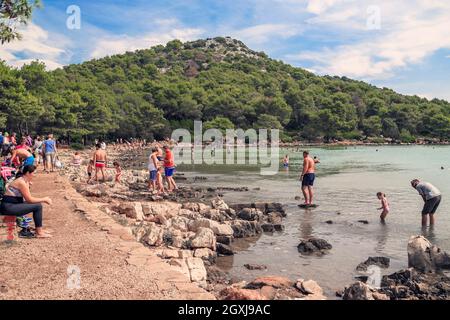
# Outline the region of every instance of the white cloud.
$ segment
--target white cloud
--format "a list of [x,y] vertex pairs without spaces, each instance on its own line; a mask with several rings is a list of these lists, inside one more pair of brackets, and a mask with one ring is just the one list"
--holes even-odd
[[288,24],[261,24],[250,27],[232,32],[231,34],[232,36],[250,44],[259,44],[267,42],[272,40],[275,38],[280,38],[285,39],[299,34],[303,31],[301,29],[298,25]]
[[[48,69],[51,70],[61,67],[63,65],[59,62],[71,53],[64,49],[68,42],[65,38],[58,36],[54,38],[50,37],[48,32],[35,24],[31,23],[19,30],[22,35],[22,40],[17,40],[0,46],[0,59],[5,60],[10,65],[16,67],[20,67],[24,64],[29,63],[34,60],[39,60],[45,63]],[[59,38],[57,42],[55,38]]]
[[[450,4],[441,1],[427,0],[401,0],[393,2],[384,1],[380,3],[382,23],[380,30],[365,30],[363,35],[360,28],[355,28],[354,33],[357,42],[326,48],[317,52],[305,51],[299,54],[287,56],[293,60],[309,60],[316,64],[312,67],[322,73],[348,76],[366,79],[382,79],[392,76],[396,70],[420,63],[426,58],[441,48],[450,48],[450,38],[448,34],[450,27]],[[354,4],[350,4],[346,1],[320,1],[320,5],[316,4],[315,11],[323,13],[315,20],[317,27],[331,29],[336,27],[336,20],[323,17],[339,16],[339,13],[347,14],[351,11]],[[349,25],[357,21],[361,22],[361,17],[349,15]],[[336,2],[340,2],[340,6],[331,8]]]
[[307,11],[311,13],[318,14],[320,14],[326,11],[332,7],[342,3],[355,1],[353,0],[307,0]]
[[127,51],[135,51],[135,50],[148,48],[160,44],[165,44],[171,40],[178,39],[184,42],[185,41],[193,40],[199,38],[204,32],[203,30],[194,28],[176,28],[169,31],[147,33],[149,34],[134,37],[126,35],[118,36],[107,36],[95,42],[95,48],[90,55],[91,58],[99,58],[116,54],[124,53]]

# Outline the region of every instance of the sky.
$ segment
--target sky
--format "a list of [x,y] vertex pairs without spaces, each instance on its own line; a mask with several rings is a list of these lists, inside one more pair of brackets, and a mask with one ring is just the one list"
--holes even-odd
[[450,100],[450,1],[446,0],[227,0],[180,0],[162,1],[156,0],[114,1],[98,0],[42,0],[43,7],[34,11],[32,22],[22,29],[23,39],[0,47],[0,58],[16,68],[37,59],[44,61],[49,71],[66,65],[149,47],[176,39],[186,41],[218,36],[229,36],[241,40],[251,49],[267,53],[270,57],[311,71],[320,75],[337,75],[365,81],[380,87],[388,87],[405,94]]

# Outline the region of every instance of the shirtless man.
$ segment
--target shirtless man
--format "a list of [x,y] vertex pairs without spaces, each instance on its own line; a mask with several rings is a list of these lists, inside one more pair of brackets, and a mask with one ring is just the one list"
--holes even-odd
[[302,181],[302,190],[305,200],[305,205],[311,205],[313,201],[313,186],[315,178],[315,165],[316,161],[310,157],[308,151],[304,151],[303,154],[304,160],[302,173],[300,177],[300,181]]
[[95,181],[98,181],[98,172],[101,171],[103,180],[104,183],[106,181],[105,176],[105,170],[107,163],[107,158],[106,151],[102,149],[101,150],[101,146],[98,142],[96,145],[96,150],[94,153],[93,158],[95,169]]
[[31,152],[27,151],[29,150],[25,148],[15,148],[12,153],[11,164],[12,162],[13,164],[16,159],[17,158],[20,162],[22,166],[33,165],[34,165],[35,158],[34,157]]

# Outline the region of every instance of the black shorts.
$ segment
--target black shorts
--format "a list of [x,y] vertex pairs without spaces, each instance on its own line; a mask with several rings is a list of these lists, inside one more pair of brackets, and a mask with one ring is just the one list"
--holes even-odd
[[425,202],[422,212],[422,215],[430,214],[434,214],[436,211],[441,201],[441,197],[440,195],[430,199]]
[[302,181],[302,186],[313,186],[315,178],[315,174],[313,173],[308,173],[304,175]]

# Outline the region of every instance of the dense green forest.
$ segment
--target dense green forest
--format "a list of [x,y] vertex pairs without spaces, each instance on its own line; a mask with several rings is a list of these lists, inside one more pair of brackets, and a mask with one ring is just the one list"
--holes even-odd
[[193,120],[204,120],[204,127],[233,128],[282,128],[282,140],[360,139],[383,136],[409,143],[418,137],[450,138],[450,103],[436,99],[431,101],[415,96],[405,96],[386,88],[381,89],[366,83],[345,78],[315,75],[303,69],[294,67],[269,58],[263,53],[251,51],[239,40],[221,37],[184,43],[177,40],[151,48],[72,65],[47,73],[42,63],[34,62],[19,69],[8,67],[4,62],[0,62],[0,126],[10,131],[35,133],[52,132],[75,141],[85,137],[100,137],[113,139],[119,137],[165,138],[176,128],[193,128]]

